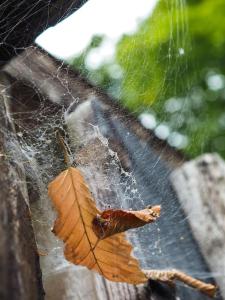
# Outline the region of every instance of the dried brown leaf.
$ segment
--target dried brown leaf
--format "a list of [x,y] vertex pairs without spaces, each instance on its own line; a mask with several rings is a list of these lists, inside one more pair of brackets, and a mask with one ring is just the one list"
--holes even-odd
[[123,232],[129,229],[134,228],[140,227],[153,222],[159,217],[160,213],[160,206],[151,206],[139,211],[135,211],[119,210],[111,209],[103,211],[101,214],[96,216],[93,220],[92,226],[93,230],[98,237],[98,238],[103,239],[118,233]]
[[58,213],[58,217],[55,222],[53,231],[58,237],[64,241],[65,245],[64,253],[66,258],[74,264],[85,266],[91,270],[95,271],[112,281],[125,282],[135,284],[146,282],[147,278],[143,271],[140,269],[138,261],[131,255],[132,247],[130,243],[126,240],[124,233],[120,233],[101,241],[96,235],[92,229],[92,222],[96,215],[101,215],[101,213],[96,207],[89,190],[85,183],[84,179],[79,170],[71,167],[64,171],[55,179],[49,185],[49,195]]
[[[64,253],[66,258],[73,263],[85,266],[91,270],[95,271],[112,281],[125,282],[133,284],[137,284],[147,282],[148,278],[165,282],[170,282],[178,280],[210,296],[214,296],[216,292],[216,287],[193,278],[180,271],[174,270],[166,270],[162,271],[156,270],[141,270],[138,261],[131,255],[132,247],[130,243],[126,240],[124,233],[117,233],[127,229],[142,226],[147,223],[153,222],[159,215],[160,211],[160,207],[158,206],[147,208],[141,211],[133,211],[111,210],[100,212],[97,208],[86,185],[83,177],[78,169],[71,167],[59,174],[59,176],[49,184],[49,195],[58,213],[58,217],[55,222],[53,231],[58,237],[64,241],[65,245]],[[106,223],[106,227],[101,232],[102,221]],[[93,219],[95,220],[93,225]]]

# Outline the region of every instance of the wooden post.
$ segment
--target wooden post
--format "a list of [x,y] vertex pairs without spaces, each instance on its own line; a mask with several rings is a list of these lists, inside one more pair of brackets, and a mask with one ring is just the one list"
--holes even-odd
[[41,280],[41,273],[39,265],[39,260],[30,215],[26,186],[26,181],[22,163],[21,162],[22,154],[7,111],[7,85],[9,84],[3,74],[0,74],[0,279],[0,299],[5,300],[39,300],[43,299],[43,290]]
[[222,296],[225,298],[225,218],[225,162],[218,154],[204,154],[196,159],[186,163],[181,167],[172,173],[171,180],[185,212],[189,219],[192,231],[196,239],[217,283],[221,291]]

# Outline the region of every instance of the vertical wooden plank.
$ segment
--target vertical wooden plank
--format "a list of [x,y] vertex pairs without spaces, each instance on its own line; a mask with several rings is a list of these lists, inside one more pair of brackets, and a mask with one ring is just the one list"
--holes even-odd
[[188,162],[171,174],[171,180],[185,212],[189,219],[192,231],[196,239],[217,283],[220,288],[223,298],[225,298],[225,276],[224,272],[225,268],[225,212],[225,162],[218,154],[205,154],[194,160]]
[[6,86],[8,83],[3,74],[0,74],[0,279],[0,299],[14,300],[39,300],[43,299],[43,290],[41,280],[41,272],[39,266],[39,259],[32,227],[29,208],[27,203],[26,182],[21,161],[22,157],[19,146],[7,113],[7,97]]

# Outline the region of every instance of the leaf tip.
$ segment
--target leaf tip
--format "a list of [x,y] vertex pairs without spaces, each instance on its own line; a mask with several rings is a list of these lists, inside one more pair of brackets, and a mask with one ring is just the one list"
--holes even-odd
[[161,209],[161,205],[157,205],[153,206],[149,205],[148,207],[147,205],[148,212],[149,210],[149,214],[153,219],[154,222],[159,216],[160,218]]

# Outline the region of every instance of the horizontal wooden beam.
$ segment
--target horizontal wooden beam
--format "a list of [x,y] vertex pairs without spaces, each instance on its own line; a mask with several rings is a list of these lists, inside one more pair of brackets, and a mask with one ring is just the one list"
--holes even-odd
[[6,72],[10,74],[11,76],[23,81],[32,82],[32,85],[37,86],[41,94],[50,99],[52,102],[67,106],[70,102],[71,97],[80,101],[83,101],[91,95],[97,95],[106,105],[110,105],[111,109],[117,113],[117,117],[124,121],[135,133],[142,142],[146,143],[158,153],[162,159],[166,160],[167,164],[174,168],[179,166],[187,159],[182,153],[154,135],[153,131],[146,129],[142,126],[135,116],[121,106],[115,99],[111,97],[98,87],[96,87],[69,66],[54,58],[45,51],[36,46],[31,46],[8,64],[5,68]]

